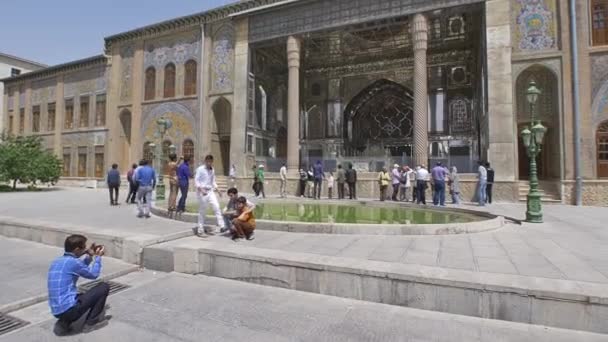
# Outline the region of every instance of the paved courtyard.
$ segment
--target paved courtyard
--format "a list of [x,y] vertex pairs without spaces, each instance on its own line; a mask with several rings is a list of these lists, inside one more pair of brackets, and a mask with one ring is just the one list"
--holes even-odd
[[[431,236],[389,236],[310,234],[258,230],[256,240],[245,243],[255,247],[332,256],[422,265],[482,272],[512,274],[548,278],[604,283],[608,283],[608,230],[604,229],[608,208],[548,205],[544,207],[546,223],[517,225],[512,223],[499,230],[474,234]],[[193,224],[154,217],[146,220],[135,218],[136,206],[123,204],[119,207],[110,207],[107,203],[106,190],[66,189],[55,191],[36,193],[19,193],[1,194],[0,216],[33,219],[50,223],[75,224],[87,231],[114,231],[123,233],[141,233],[161,236],[189,230]],[[525,206],[521,204],[496,204],[483,209],[522,220],[525,215]],[[199,242],[234,244],[231,240],[219,235]],[[174,246],[184,241],[183,239],[165,243],[164,246]],[[473,209],[479,208],[464,206]]]
[[[578,332],[498,321],[370,303],[235,282],[221,279],[146,271],[132,273],[117,280],[140,285],[111,297],[114,318],[110,326],[87,336],[72,336],[65,341],[80,341],[90,337],[128,341],[144,339],[154,341],[199,340],[203,334],[207,340],[328,340],[479,341],[492,340],[519,341],[545,339],[569,341],[606,340],[605,336],[588,334],[575,337]],[[391,236],[308,234],[258,230],[255,241],[244,242],[243,246],[284,252],[343,257],[361,261],[370,260],[469,271],[568,280],[601,284],[608,283],[608,232],[603,228],[608,208],[545,206],[545,223],[536,225],[511,223],[496,231],[474,234],[435,236]],[[116,232],[162,236],[190,230],[192,224],[153,217],[149,219],[136,219],[134,206],[109,207],[106,190],[63,189],[38,193],[9,193],[0,195],[0,217],[34,220],[49,226],[67,224],[79,227],[85,232]],[[54,341],[46,303],[25,307],[24,299],[44,295],[46,271],[49,260],[62,251],[58,248],[12,239],[0,238],[0,250],[4,257],[0,263],[0,307],[11,307],[11,314],[33,323],[21,331],[4,337],[0,341]],[[184,244],[239,247],[227,237],[215,236],[205,239],[187,237],[156,245],[151,248],[169,249]],[[517,204],[498,204],[483,209],[522,220],[525,206]],[[135,270],[134,265],[107,258],[105,275]],[[428,331],[441,332],[429,339]]]
[[0,337],[1,342],[44,341],[156,341],[160,342],[187,341],[355,341],[468,341],[535,341],[567,342],[576,341],[605,341],[604,335],[448,314],[365,302],[249,284],[216,278],[147,272],[133,273],[114,280],[132,287],[109,298],[111,319],[108,326],[90,333],[59,338],[52,333],[54,321],[49,315],[45,302],[10,314],[32,323],[13,333]]

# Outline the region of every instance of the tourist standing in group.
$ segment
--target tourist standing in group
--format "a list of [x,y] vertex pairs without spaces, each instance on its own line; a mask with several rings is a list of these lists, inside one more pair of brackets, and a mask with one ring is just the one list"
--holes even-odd
[[399,165],[398,164],[394,164],[391,176],[392,180],[392,191],[393,189],[392,196],[392,200],[394,201],[398,201],[399,190],[401,182],[401,173],[399,169]]
[[412,170],[408,167],[410,166],[403,166],[401,173],[400,187],[400,191],[399,200],[402,201],[409,201],[409,194],[411,186],[411,181],[410,176],[411,178]]
[[137,170],[138,165],[134,163],[132,166],[132,168],[128,171],[127,175],[127,179],[129,184],[129,192],[125,203],[129,203],[134,204],[136,199],[137,188],[137,184],[134,179],[134,175],[136,168]]
[[334,180],[335,182],[334,177],[332,172],[329,172],[329,175],[327,179],[328,198],[333,200],[333,196]]
[[[77,284],[79,277],[92,280],[99,278],[102,267],[102,257],[104,253],[104,247],[93,244],[87,249],[87,237],[80,235],[71,235],[64,240],[64,254],[53,261],[49,267],[47,284],[48,288],[48,301],[52,315],[58,319],[57,325],[61,328],[60,334],[70,333],[73,329],[72,324],[77,321],[86,314],[86,318],[83,332],[89,332],[108,324],[108,318],[105,314],[106,302],[110,288],[107,283],[101,282],[84,293],[78,293]],[[86,256],[83,261],[82,256]]]
[[305,195],[307,183],[308,176],[306,171],[302,168],[300,168],[299,173],[299,194],[302,199]]
[[256,173],[257,175],[257,180],[258,198],[260,198],[260,194],[265,199],[264,182],[265,182],[264,165],[260,164]]
[[459,177],[458,172],[456,166],[452,166],[451,171],[449,175],[449,179],[450,193],[452,197],[452,204],[459,205],[460,203],[460,192]]
[[348,185],[349,194],[349,198],[352,200],[353,199],[357,200],[356,191],[357,173],[355,169],[353,169],[353,167],[352,163],[349,163],[349,166],[347,171],[346,172],[346,181]]
[[380,189],[380,201],[385,201],[387,197],[387,190],[389,185],[391,181],[391,177],[388,172],[386,167],[383,167],[378,176],[378,180]]
[[118,205],[119,190],[121,179],[120,173],[118,170],[118,164],[113,164],[107,174],[106,180],[109,191],[110,201],[110,206]]
[[186,201],[189,189],[189,179],[192,177],[189,163],[190,161],[189,157],[184,157],[182,162],[179,166],[177,172],[178,183],[181,195],[177,207],[177,212],[182,213],[186,211]]
[[135,179],[138,183],[137,202],[138,200],[138,218],[144,217],[149,218],[152,198],[152,193],[156,185],[156,175],[155,171],[149,164],[147,160],[143,160],[140,167],[138,167],[135,173]]
[[252,168],[253,174],[253,183],[252,188],[254,192],[255,196],[255,197],[259,197],[259,190],[258,185],[259,187],[258,176],[257,167],[255,164]]
[[[232,221],[238,216],[236,210],[237,212],[237,199],[239,198],[237,189],[233,187],[227,190],[227,193],[229,200],[223,210],[223,214],[225,226],[220,232],[224,232],[232,228]],[[256,205],[247,200],[247,206],[254,209]]]
[[306,190],[307,196],[308,198],[312,198],[314,196],[310,194],[313,190],[314,186],[314,171],[312,166],[310,166],[307,175],[307,192]]
[[177,161],[177,155],[173,153],[169,155],[169,162],[167,168],[167,172],[169,180],[169,187],[168,210],[169,218],[176,212],[177,208],[176,201],[177,203],[177,196],[179,188],[178,185],[177,170],[178,166]]
[[321,195],[322,186],[322,182],[325,177],[323,169],[323,167],[322,163],[319,159],[315,164],[313,168],[314,182],[314,192],[313,197],[316,199],[320,199]]
[[448,170],[443,166],[441,162],[437,162],[435,167],[431,170],[431,174],[434,185],[433,199],[433,203],[436,207],[438,205],[445,206],[445,181],[448,177]]
[[280,189],[280,196],[281,198],[285,198],[286,196],[287,176],[287,170],[286,165],[287,164],[283,163],[279,173],[280,173],[280,182],[281,180]]
[[416,176],[416,196],[417,204],[421,204],[421,203],[426,205],[426,201],[425,198],[427,186],[427,182],[429,175],[428,171],[423,164],[417,167]]
[[492,194],[494,179],[495,173],[491,166],[489,162],[486,162],[485,165],[487,173],[486,195],[486,203],[492,204]]
[[480,206],[485,206],[486,198],[487,174],[487,170],[484,165],[484,162],[480,161],[478,163],[478,171],[477,175],[478,179],[478,191],[477,196],[478,198],[478,202]]
[[205,163],[196,169],[195,182],[197,192],[197,196],[199,203],[198,224],[195,234],[202,237],[203,233],[212,234],[216,233],[216,231],[209,229],[205,229],[204,224],[207,208],[210,204],[217,220],[217,225],[220,231],[224,226],[224,222],[223,217],[215,191],[217,191],[217,186],[215,172],[213,168],[213,163],[214,159],[212,155],[207,155],[205,158]]
[[346,176],[345,171],[340,163],[336,174],[337,185],[338,199],[344,199],[344,188],[346,180]]
[[236,242],[242,241],[243,239],[252,240],[255,238],[254,234],[255,226],[256,228],[254,213],[253,211],[254,207],[250,206],[246,198],[241,196],[236,201],[236,213],[237,217],[232,220],[232,223],[234,227],[234,234],[232,239]]

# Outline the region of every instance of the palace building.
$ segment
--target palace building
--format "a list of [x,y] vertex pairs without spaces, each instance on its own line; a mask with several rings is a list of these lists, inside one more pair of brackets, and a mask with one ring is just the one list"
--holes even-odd
[[[377,192],[376,171],[386,165],[433,165],[439,161],[458,168],[463,175],[464,198],[473,197],[477,160],[488,160],[496,171],[495,199],[518,202],[526,188],[530,164],[519,132],[531,123],[532,108],[525,98],[531,80],[541,91],[534,111],[536,117],[547,129],[537,167],[546,199],[573,204],[575,189],[575,160],[580,160],[584,204],[608,205],[608,0],[576,0],[576,28],[578,69],[573,69],[568,0],[248,0],[106,37],[103,54],[5,79],[3,123],[12,134],[40,134],[48,148],[64,159],[64,182],[102,179],[108,166],[116,162],[124,172],[134,161],[160,154],[163,161],[172,148],[177,154],[192,157],[197,165],[207,153],[216,156],[216,173],[225,175],[234,163],[241,187],[249,187],[252,166],[263,163],[270,172],[268,188],[277,187],[275,173],[284,162],[292,173],[321,159],[328,171],[351,162],[360,173],[360,196],[373,196]],[[580,154],[575,153],[575,117],[572,79],[575,71],[579,78]],[[158,123],[159,118],[169,119],[172,125],[161,135]]]

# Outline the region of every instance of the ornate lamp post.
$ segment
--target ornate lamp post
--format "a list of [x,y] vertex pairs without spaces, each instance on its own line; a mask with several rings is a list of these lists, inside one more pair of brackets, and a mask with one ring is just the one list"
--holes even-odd
[[530,105],[531,117],[531,122],[532,128],[525,127],[521,132],[522,141],[527,150],[527,154],[530,160],[530,189],[527,198],[527,202],[526,221],[533,223],[542,223],[543,219],[541,203],[541,196],[538,190],[538,182],[536,158],[540,154],[546,128],[542,125],[540,121],[535,122],[535,118],[536,103],[541,92],[536,86],[535,82],[531,81],[526,94],[527,100]]
[[163,143],[164,137],[168,129],[172,127],[172,121],[161,116],[156,122],[157,126],[157,133],[159,138],[159,142],[157,145],[157,151],[156,155],[158,175],[158,180],[156,190],[156,200],[165,200],[165,187],[163,179],[162,158],[168,158],[163,153],[162,147]]

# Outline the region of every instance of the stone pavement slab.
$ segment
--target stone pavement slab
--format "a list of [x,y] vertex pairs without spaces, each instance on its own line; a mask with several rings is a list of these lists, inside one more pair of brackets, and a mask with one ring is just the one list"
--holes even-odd
[[[255,285],[208,277],[171,274],[152,279],[141,285],[109,297],[109,303],[112,307],[109,312],[113,317],[108,326],[85,335],[62,337],[61,341],[170,341],[394,341],[468,341],[566,342],[577,341],[608,341],[608,336],[583,332],[440,313],[365,302]],[[59,339],[52,333],[54,320],[48,320],[0,337],[0,341],[14,342],[29,341],[55,341]],[[150,278],[150,274],[132,274],[127,276],[135,280],[139,275]]]
[[[63,254],[63,249],[21,240],[0,237],[0,313],[14,310],[37,301],[45,301],[47,293],[47,273],[49,265],[54,258]],[[102,266],[102,277],[118,276],[137,269],[137,267],[112,258],[104,258]]]

